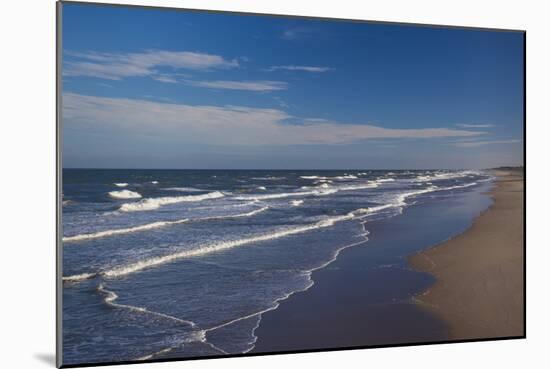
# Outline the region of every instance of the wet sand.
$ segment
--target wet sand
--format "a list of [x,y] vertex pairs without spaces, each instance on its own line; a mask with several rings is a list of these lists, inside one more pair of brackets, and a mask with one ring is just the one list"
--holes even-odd
[[433,313],[448,324],[450,339],[468,339],[524,336],[524,231],[523,227],[524,187],[523,173],[516,171],[494,171],[498,178],[496,185],[491,194],[495,203],[474,221],[472,227],[462,234],[433,248],[421,252],[408,259],[416,270],[427,272],[436,277],[436,283],[417,297],[418,302],[425,310]]

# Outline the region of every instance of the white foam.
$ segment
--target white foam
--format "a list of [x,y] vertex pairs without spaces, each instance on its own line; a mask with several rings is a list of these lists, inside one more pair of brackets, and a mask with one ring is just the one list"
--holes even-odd
[[163,227],[170,225],[181,224],[186,222],[190,219],[180,219],[182,220],[168,221],[160,221],[142,225],[126,228],[108,230],[92,233],[85,234],[81,234],[73,236],[63,237],[63,242],[72,242],[91,239],[101,238],[105,237],[142,231]]
[[[271,240],[289,236],[323,228],[330,227],[339,222],[354,219],[361,219],[363,215],[367,215],[392,207],[402,208],[407,205],[406,200],[409,197],[436,191],[443,191],[464,188],[476,185],[476,182],[463,185],[459,185],[442,188],[435,186],[420,190],[401,193],[390,203],[367,208],[360,208],[343,215],[329,217],[312,224],[281,229],[277,231],[269,233],[240,239],[223,241],[204,245],[192,250],[185,250],[162,256],[153,257],[122,266],[96,273],[86,273],[67,277],[63,277],[63,281],[78,281],[95,277],[97,274],[110,278],[115,278],[127,275],[175,261],[181,259],[197,257],[227,250],[242,246]],[[259,209],[252,212],[261,211]]]
[[386,209],[391,208],[403,206],[403,204],[395,203],[392,203],[388,204],[376,206],[365,208],[358,209],[353,212],[357,216],[374,214]]
[[291,203],[291,205],[297,207],[295,206],[299,206],[303,204],[304,200],[293,200],[289,203]]
[[61,279],[65,282],[77,282],[82,281],[88,279],[95,278],[93,277],[97,276],[97,273],[82,273],[82,274],[67,276],[68,277],[64,277]]
[[436,191],[444,191],[456,189],[460,189],[470,187],[478,184],[475,182],[471,183],[469,183],[462,185],[458,185],[446,187],[431,186],[425,189],[420,190],[416,191],[408,192],[400,194],[397,198],[397,202],[400,204],[406,204],[405,201],[408,197],[419,195]]
[[122,190],[120,191],[112,191],[107,194],[112,197],[118,199],[133,199],[142,198],[141,194],[138,193],[133,191],[127,190]]
[[476,182],[472,182],[474,183],[471,183],[463,185],[458,185],[444,188],[444,190],[449,190],[465,188],[473,186],[479,184]]
[[122,205],[119,210],[124,212],[141,211],[155,210],[162,206],[167,205],[185,202],[194,202],[223,197],[226,195],[218,191],[214,191],[206,194],[182,196],[170,197],[150,198],[144,199],[138,202],[132,203],[127,203]]
[[448,172],[437,172],[433,174],[426,174],[417,176],[415,179],[416,182],[426,182],[434,180],[438,180],[453,179],[461,178],[472,175],[479,175],[479,172],[467,170],[468,171]]
[[115,186],[120,187],[124,187],[128,186],[128,183],[114,183]]
[[170,187],[168,188],[163,188],[163,190],[173,191],[186,192],[197,192],[206,191],[204,190],[192,187]]
[[257,180],[282,180],[286,178],[287,177],[281,177],[270,176],[266,177],[253,177],[250,179]]
[[342,176],[329,177],[323,176],[314,176],[316,175],[310,176],[300,176],[300,178],[304,179],[308,179],[327,180],[334,179],[338,180],[357,179],[358,177],[354,175],[346,174]]
[[446,187],[431,186],[425,189],[420,190],[401,193],[395,198],[393,202],[386,204],[365,208],[359,209],[353,212],[355,216],[373,214],[389,208],[402,208],[407,205],[406,200],[407,198],[419,195],[437,191],[442,191],[465,188],[476,185],[478,183],[474,182],[469,184]]
[[353,219],[356,216],[352,213],[348,213],[347,215],[335,216],[307,225],[283,229],[270,233],[240,239],[223,241],[205,245],[196,249],[190,250],[186,250],[170,254],[146,259],[130,264],[102,272],[101,275],[111,278],[116,278],[175,261],[180,259],[184,259],[196,257],[227,250],[237,247],[271,240],[302,233],[317,229],[329,227],[341,221]]
[[369,183],[353,185],[342,186],[336,187],[339,189],[337,190],[346,191],[350,191],[364,189],[374,188],[378,187],[378,184],[374,182],[367,182]]
[[208,217],[192,219],[187,218],[173,221],[160,221],[142,225],[133,227],[110,230],[102,231],[98,232],[65,237],[63,238],[63,242],[67,243],[91,239],[101,238],[111,236],[149,230],[163,227],[185,223],[192,221],[199,221],[234,218],[247,217],[253,216],[269,209],[269,206],[260,208],[244,213]]
[[419,182],[429,181],[434,177],[429,176],[425,176],[421,175],[423,176],[418,176],[416,177],[416,181]]
[[157,184],[160,182],[156,181],[151,181],[151,184]]
[[163,349],[153,353],[139,357],[134,360],[139,361],[149,360],[156,356],[170,352],[176,348],[174,347],[170,347]]
[[244,213],[225,215],[215,216],[200,218],[196,219],[197,221],[206,220],[229,219],[233,218],[250,217],[263,212],[269,209],[269,206],[265,206],[261,208],[260,208]]
[[266,190],[266,187],[264,186],[258,186],[257,189],[260,190]]
[[377,179],[376,182],[379,183],[389,182],[393,182],[396,180],[392,178],[379,178],[381,179]]
[[[195,333],[197,333],[197,338],[193,339],[193,341],[199,341],[207,344],[214,349],[222,353],[227,354],[227,352],[212,344],[207,339],[207,333],[228,326],[237,322],[249,319],[257,316],[258,318],[256,325],[251,332],[253,339],[251,342],[252,346],[241,353],[246,353],[252,350],[255,346],[257,339],[255,332],[259,326],[263,313],[277,309],[281,301],[288,299],[289,297],[298,292],[307,290],[314,285],[313,279],[310,277],[315,270],[321,269],[334,262],[342,251],[348,248],[356,246],[365,243],[369,239],[366,237],[369,233],[366,229],[365,232],[362,236],[364,240],[341,247],[334,252],[332,258],[318,266],[302,272],[308,277],[309,283],[301,288],[284,294],[275,300],[271,306],[256,312],[239,317],[230,320]],[[143,357],[143,359],[149,359],[160,353],[170,352],[173,348],[166,348],[156,353]]]
[[332,194],[338,191],[335,189],[330,189],[326,190],[322,190],[304,191],[284,193],[271,194],[261,195],[255,195],[240,197],[236,197],[236,199],[241,200],[264,200],[284,198],[291,197],[312,195],[317,196],[324,196]]
[[149,310],[146,308],[124,304],[120,304],[115,302],[118,298],[118,296],[115,292],[108,290],[104,287],[103,282],[98,286],[97,290],[101,293],[106,295],[105,300],[104,298],[105,303],[113,307],[121,308],[130,310],[136,312],[148,314],[153,315],[187,325],[191,327],[196,327],[196,324],[194,322],[182,319],[169,315]]
[[352,179],[357,179],[358,177],[354,175],[345,175],[343,176],[337,176],[333,178],[336,179],[341,180]]
[[325,177],[319,176],[300,176],[300,178],[305,179],[325,179],[325,180],[329,178]]

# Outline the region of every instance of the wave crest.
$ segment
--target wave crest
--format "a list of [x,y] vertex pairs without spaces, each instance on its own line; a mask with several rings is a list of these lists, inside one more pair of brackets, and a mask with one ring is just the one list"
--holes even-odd
[[225,196],[224,194],[218,191],[214,191],[206,194],[196,195],[169,197],[149,198],[133,203],[127,203],[122,205],[119,210],[124,212],[141,211],[155,210],[162,206],[167,205],[185,202],[194,202],[212,199],[220,198]]
[[353,213],[349,213],[341,216],[336,216],[307,225],[284,229],[274,232],[240,239],[224,241],[206,245],[197,249],[181,251],[166,255],[146,259],[130,264],[102,272],[101,275],[112,278],[116,278],[168,263],[181,259],[191,258],[217,252],[223,251],[237,247],[254,243],[267,241],[279,238],[302,233],[316,229],[329,227],[338,222],[351,219],[355,217]]
[[119,191],[112,191],[108,193],[112,198],[119,199],[135,199],[143,197],[137,192],[132,191],[128,190],[121,190]]

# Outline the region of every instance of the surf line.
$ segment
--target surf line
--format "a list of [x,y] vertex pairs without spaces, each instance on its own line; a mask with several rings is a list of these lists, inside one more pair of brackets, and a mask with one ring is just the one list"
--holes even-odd
[[105,295],[104,302],[108,305],[112,307],[126,309],[137,312],[156,316],[190,326],[190,327],[195,328],[196,324],[191,321],[182,319],[169,315],[162,313],[152,311],[145,308],[130,305],[122,304],[115,302],[119,297],[116,293],[105,288],[103,283],[100,283],[98,287],[97,286],[97,291]]
[[63,281],[70,282],[77,282],[82,280],[94,278],[99,275],[109,278],[116,278],[142,271],[142,270],[155,267],[181,259],[203,256],[210,253],[223,251],[237,247],[271,240],[277,238],[289,236],[332,226],[336,223],[353,219],[360,219],[367,215],[381,210],[386,208],[395,207],[401,208],[407,206],[406,199],[412,196],[438,191],[450,190],[464,188],[476,185],[478,183],[474,182],[464,185],[460,185],[440,188],[436,186],[432,186],[426,189],[399,194],[396,201],[388,204],[370,208],[365,208],[357,209],[344,215],[334,216],[314,223],[293,228],[279,230],[278,232],[253,236],[248,238],[218,242],[213,244],[208,244],[198,249],[190,250],[184,250],[161,256],[156,256],[149,259],[141,260],[133,263],[94,273],[86,273],[65,277],[63,277]]
[[201,334],[201,338],[194,340],[184,340],[184,342],[180,344],[171,346],[150,354],[139,357],[134,360],[139,361],[149,360],[160,355],[168,353],[178,348],[184,348],[186,343],[195,342],[200,342],[206,344],[214,350],[220,353],[225,355],[229,355],[229,353],[213,344],[209,342],[204,338],[203,331],[199,331]]
[[[151,315],[174,321],[174,322],[190,326],[192,328],[197,328],[197,325],[193,321],[182,319],[166,314],[152,311],[145,308],[130,305],[122,304],[115,302],[119,296],[114,292],[105,288],[104,284],[101,282],[97,289],[97,291],[105,295],[104,302],[111,307],[118,308],[127,309],[134,312],[142,313]],[[194,333],[199,335],[200,338],[195,340],[191,339],[185,341],[188,342],[203,342],[211,347],[215,350],[224,354],[228,354],[227,352],[206,341],[203,331],[199,330]],[[169,347],[159,351],[136,359],[140,361],[150,359],[161,354],[167,353],[180,346],[181,345]]]
[[318,266],[308,270],[302,271],[303,275],[307,276],[309,283],[304,288],[289,292],[283,295],[282,297],[275,299],[272,306],[257,312],[242,316],[226,322],[204,330],[205,339],[209,331],[210,332],[225,327],[238,322],[252,318],[257,316],[258,318],[257,324],[253,328],[251,334],[253,338],[250,348],[241,353],[247,353],[254,349],[258,337],[255,336],[255,332],[260,325],[262,315],[270,311],[276,310],[280,305],[282,301],[286,300],[296,293],[304,292],[311,288],[314,284],[314,281],[311,276],[313,272],[322,269],[336,261],[341,252],[345,249],[367,243],[369,231],[365,230],[365,222],[361,222],[364,231],[360,236],[364,238],[356,243],[349,244],[337,249],[333,254],[332,258]]
[[120,228],[118,229],[101,231],[93,233],[79,234],[79,235],[63,237],[63,242],[66,243],[75,242],[85,240],[100,238],[149,230],[155,229],[163,227],[191,222],[228,219],[253,216],[269,209],[268,205],[245,213],[225,215],[191,219],[187,218],[171,221],[160,221],[141,225],[127,228]]
[[[258,317],[257,323],[251,330],[252,341],[248,343],[252,346],[241,353],[247,353],[254,349],[258,337],[254,334],[258,327],[259,329],[262,314],[277,309],[280,305],[280,303],[296,293],[303,292],[315,285],[311,275],[314,271],[324,268],[336,260],[341,252],[345,249],[362,244],[368,241],[367,235],[369,234],[364,225],[367,222],[362,222],[364,232],[359,235],[364,238],[363,240],[341,247],[335,251],[331,259],[314,268],[307,270],[301,272],[308,277],[309,283],[304,288],[289,292],[274,301],[272,306],[257,312],[240,317],[231,320],[203,330],[197,332],[199,338],[194,341],[204,343],[216,351],[226,355],[231,354],[208,341],[207,336],[208,332],[210,332],[250,318]],[[181,345],[171,346],[150,354],[136,358],[137,361],[149,360],[160,355],[170,352],[177,348],[186,346],[183,342]],[[185,342],[194,342],[191,339]]]

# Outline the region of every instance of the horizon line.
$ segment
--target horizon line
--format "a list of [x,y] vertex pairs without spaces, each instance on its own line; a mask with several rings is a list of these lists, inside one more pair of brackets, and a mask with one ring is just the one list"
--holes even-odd
[[292,168],[280,169],[266,168],[111,168],[89,167],[65,167],[60,169],[65,170],[70,170],[191,170],[206,171],[210,170],[215,171],[288,171],[391,171],[412,170],[416,171],[423,170],[488,170],[504,168],[524,168],[524,165],[501,165],[501,166],[486,168],[406,168],[359,168],[343,168],[339,169],[335,168],[327,169],[317,169],[313,168],[309,169],[299,168],[300,169]]

